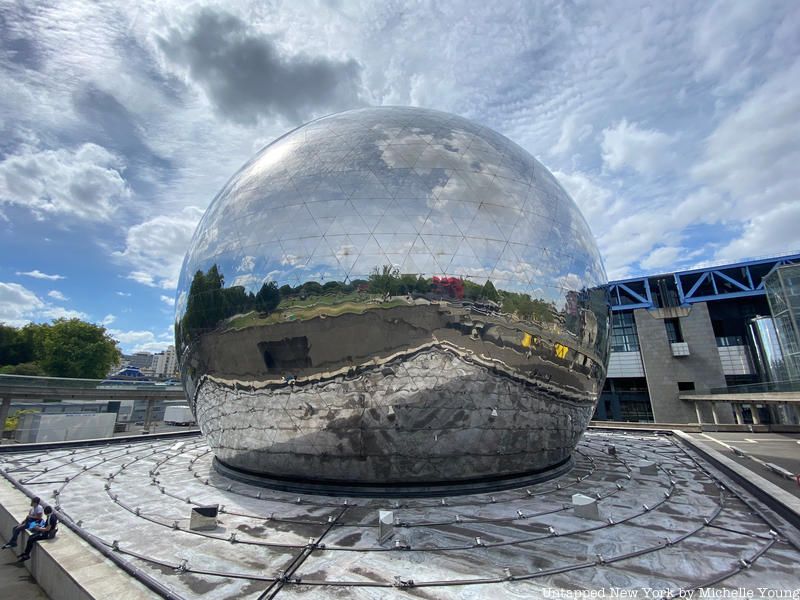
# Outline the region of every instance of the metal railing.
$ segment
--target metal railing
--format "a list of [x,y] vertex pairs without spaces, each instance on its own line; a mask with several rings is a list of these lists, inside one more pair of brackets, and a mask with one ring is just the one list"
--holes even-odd
[[720,394],[755,393],[784,392],[800,392],[800,380],[786,380],[784,381],[755,383],[713,388],[708,392],[688,392],[682,391],[681,394],[700,393]]
[[164,382],[127,380],[95,379],[85,379],[33,376],[11,375],[0,375],[0,396],[4,387],[26,387],[46,389],[112,389],[116,388],[133,389],[147,389],[182,390],[181,386],[177,384],[168,384]]

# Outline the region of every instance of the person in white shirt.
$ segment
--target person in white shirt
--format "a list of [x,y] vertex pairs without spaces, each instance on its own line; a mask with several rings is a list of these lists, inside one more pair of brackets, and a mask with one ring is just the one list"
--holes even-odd
[[3,549],[16,547],[19,534],[26,529],[33,522],[39,522],[44,520],[44,510],[40,502],[40,497],[34,497],[31,501],[31,508],[25,519],[18,525],[14,527],[11,539],[1,547]]
[[18,557],[18,562],[23,562],[29,559],[34,545],[41,540],[52,539],[55,535],[57,531],[58,519],[51,506],[45,506],[44,511],[45,521],[40,522],[38,526],[33,527],[24,550],[22,554]]

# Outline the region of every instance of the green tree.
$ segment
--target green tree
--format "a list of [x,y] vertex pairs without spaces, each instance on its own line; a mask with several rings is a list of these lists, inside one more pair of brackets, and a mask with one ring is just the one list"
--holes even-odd
[[[224,277],[219,271],[216,263],[204,274],[200,269],[195,273],[190,287],[183,329],[188,336],[200,329],[213,328],[220,320],[226,316],[226,295],[223,291]],[[233,292],[232,297],[236,296],[237,292]],[[235,301],[228,304],[236,305]]]
[[379,294],[386,296],[399,291],[399,270],[389,265],[385,265],[380,268],[375,267],[372,273],[369,277],[369,292]]
[[342,282],[336,281],[329,281],[322,285],[324,294],[331,295],[342,293],[344,287]]
[[423,294],[429,292],[430,288],[430,280],[423,277],[419,276],[416,281],[414,287],[415,292]]
[[323,295],[323,288],[321,284],[315,281],[309,281],[304,283],[300,286],[300,290],[301,296],[308,298],[314,296],[318,296]]
[[465,279],[463,283],[464,287],[464,297],[469,300],[476,300],[480,298],[483,291],[483,287],[473,282]]
[[497,291],[491,281],[487,279],[487,280],[483,287],[481,296],[486,299],[496,302],[500,299],[499,295]]
[[29,324],[20,329],[4,324],[0,324],[0,365],[15,365],[34,361],[37,349],[37,342],[36,338],[43,326],[38,324]]
[[418,280],[417,276],[413,274],[404,274],[400,276],[398,284],[399,284],[400,292],[403,294],[409,294],[414,291]]
[[20,363],[13,365],[7,365],[0,367],[0,374],[32,376],[40,376],[47,375],[41,366],[36,362],[26,362],[24,363]]
[[278,288],[275,282],[272,281],[264,283],[259,291],[255,296],[255,307],[259,312],[268,313],[274,310],[280,302],[281,296]]
[[221,290],[223,301],[222,312],[223,318],[242,313],[247,312],[252,309],[255,303],[255,299],[252,294],[248,294],[243,286],[232,286]]
[[37,361],[48,375],[59,377],[88,378],[103,378],[111,366],[119,360],[120,354],[115,341],[106,331],[104,327],[84,322],[78,319],[57,319],[42,332],[43,337],[41,344],[42,352]]

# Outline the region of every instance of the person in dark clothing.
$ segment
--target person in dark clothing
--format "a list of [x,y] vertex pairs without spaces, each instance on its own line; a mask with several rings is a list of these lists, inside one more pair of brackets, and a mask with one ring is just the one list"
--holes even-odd
[[23,553],[18,557],[18,562],[22,562],[28,560],[34,544],[40,540],[53,538],[56,534],[58,521],[57,516],[53,511],[52,507],[48,506],[44,509],[46,520],[43,526],[37,526],[32,529]]
[[25,519],[18,525],[14,527],[11,539],[1,547],[3,549],[16,547],[17,539],[20,533],[29,527],[32,522],[39,521],[44,519],[43,512],[43,507],[41,506],[39,497],[34,497],[31,501],[31,508]]

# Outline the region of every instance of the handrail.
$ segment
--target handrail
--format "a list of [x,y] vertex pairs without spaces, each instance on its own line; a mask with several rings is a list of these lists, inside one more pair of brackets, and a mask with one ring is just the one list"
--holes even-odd
[[156,389],[168,391],[177,391],[182,389],[181,385],[175,384],[168,385],[154,381],[119,380],[103,379],[88,379],[32,376],[0,374],[0,390],[4,387],[62,388],[96,389],[100,386],[113,386],[126,387],[131,386],[144,389]]

